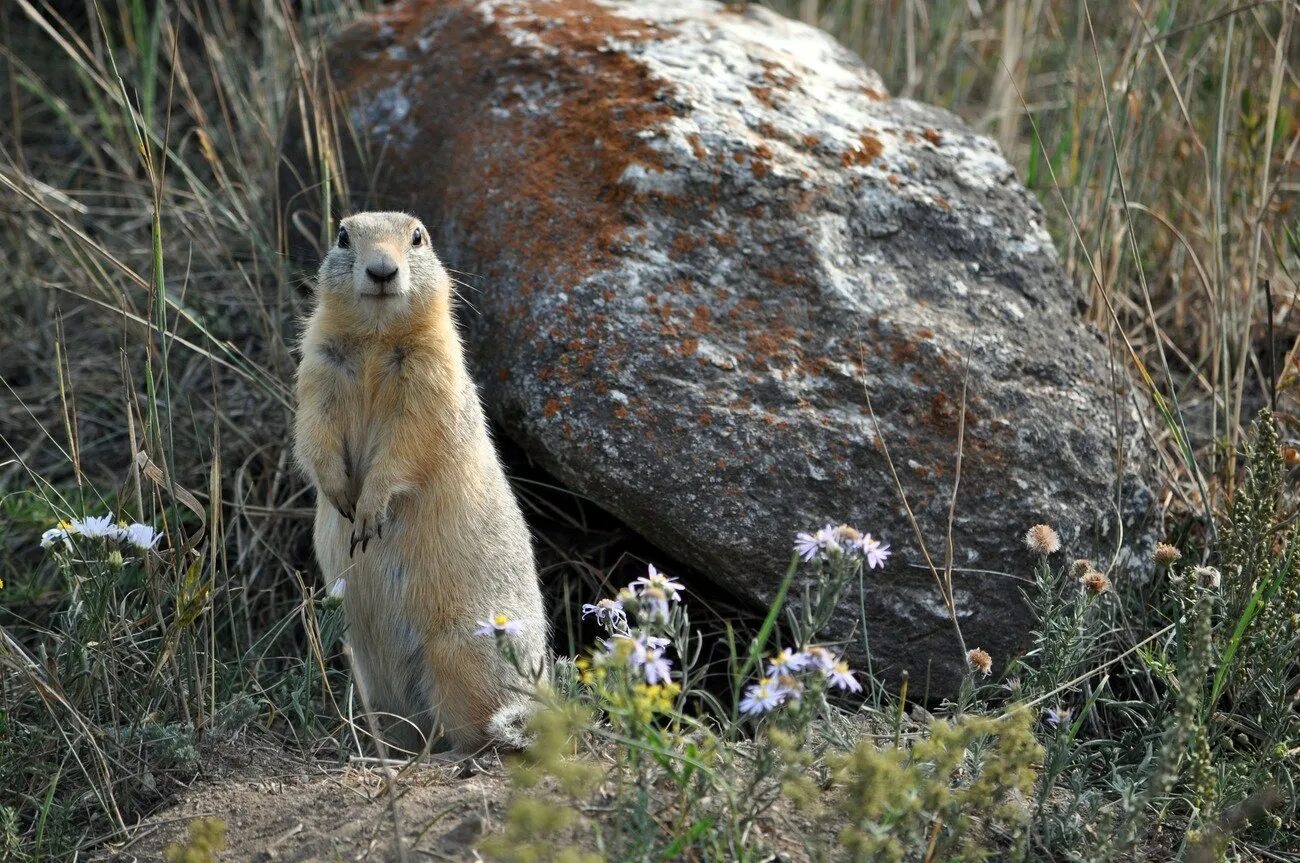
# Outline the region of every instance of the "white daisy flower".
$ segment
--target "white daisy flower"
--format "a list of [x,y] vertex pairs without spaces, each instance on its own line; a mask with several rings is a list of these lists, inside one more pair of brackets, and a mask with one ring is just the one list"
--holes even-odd
[[72,519],[72,532],[79,534],[89,539],[110,538],[118,538],[120,529],[114,522],[112,514],[102,516],[90,517],[83,519]]
[[517,635],[523,632],[523,623],[511,620],[506,614],[495,614],[490,616],[489,621],[476,621],[480,625],[474,631],[475,635],[485,636],[490,635]]
[[119,529],[117,538],[132,545],[141,550],[147,551],[154,548],[162,536],[151,526],[139,523],[134,523],[127,527]]
[[70,546],[68,540],[69,534],[68,530],[60,527],[47,529],[43,534],[40,543],[41,547],[47,549],[51,547],[56,543],[62,541],[65,547]]

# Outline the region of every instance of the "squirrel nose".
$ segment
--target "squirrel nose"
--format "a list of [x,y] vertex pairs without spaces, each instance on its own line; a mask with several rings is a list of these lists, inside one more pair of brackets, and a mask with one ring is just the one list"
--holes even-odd
[[368,276],[377,283],[384,284],[395,278],[399,268],[393,264],[385,262],[386,263],[374,264],[368,265],[365,270]]

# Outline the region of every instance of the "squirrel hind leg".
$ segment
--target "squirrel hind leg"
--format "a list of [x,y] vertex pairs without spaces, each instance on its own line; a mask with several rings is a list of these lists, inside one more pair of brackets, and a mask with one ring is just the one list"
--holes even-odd
[[488,723],[486,731],[497,747],[512,750],[525,750],[532,744],[534,736],[529,728],[532,718],[536,711],[536,706],[532,703],[521,700],[500,708],[493,714]]

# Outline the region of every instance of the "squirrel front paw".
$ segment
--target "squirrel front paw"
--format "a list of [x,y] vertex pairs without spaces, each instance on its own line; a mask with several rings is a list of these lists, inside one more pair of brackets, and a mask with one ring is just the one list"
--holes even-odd
[[356,502],[346,484],[330,485],[321,484],[318,488],[318,495],[332,506],[339,514],[350,522],[354,521]]
[[388,507],[386,502],[383,506],[368,507],[363,505],[358,506],[349,548],[349,556],[353,556],[358,546],[364,554],[371,538],[382,539],[384,527],[388,520]]
[[319,500],[326,501],[342,516],[350,522],[354,520],[357,501],[354,484],[349,477],[342,461],[334,459],[324,459],[313,466]]

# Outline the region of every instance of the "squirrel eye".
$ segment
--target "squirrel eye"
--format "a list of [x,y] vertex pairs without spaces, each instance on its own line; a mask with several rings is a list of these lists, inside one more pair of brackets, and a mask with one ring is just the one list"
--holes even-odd
[[411,239],[412,246],[418,246],[422,245],[423,239],[423,231],[419,228],[415,228],[412,235],[412,241]]
[[350,238],[346,228],[340,227],[338,234],[337,243],[338,247],[344,249],[350,248]]

